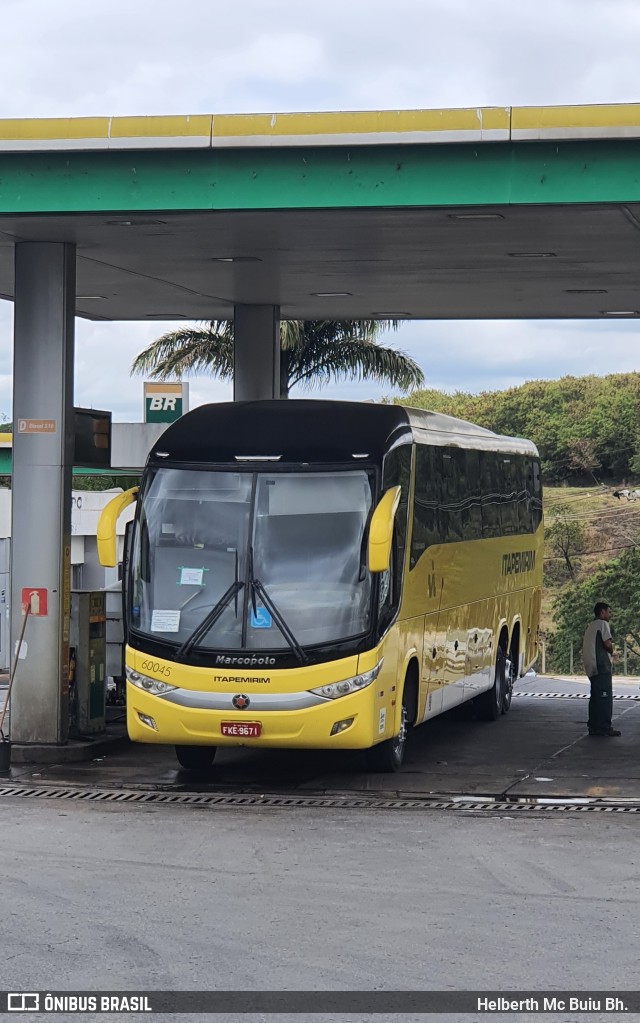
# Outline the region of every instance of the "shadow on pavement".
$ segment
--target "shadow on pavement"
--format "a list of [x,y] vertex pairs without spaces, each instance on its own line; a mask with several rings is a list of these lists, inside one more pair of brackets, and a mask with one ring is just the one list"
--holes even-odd
[[404,767],[398,774],[384,775],[366,773],[363,754],[356,752],[288,751],[245,749],[219,749],[213,769],[205,776],[179,770],[172,747],[133,745],[100,756],[90,762],[14,765],[5,781],[124,788],[167,789],[178,791],[275,793],[280,792],[379,793],[393,795],[467,794],[497,796],[640,798],[640,705],[638,685],[617,687],[613,718],[623,734],[619,739],[591,739],[586,732],[587,704],[585,687],[563,681],[555,684],[556,699],[547,694],[553,687],[549,680],[525,678],[519,682],[510,712],[493,723],[477,721],[468,705],[418,727],[411,735]]

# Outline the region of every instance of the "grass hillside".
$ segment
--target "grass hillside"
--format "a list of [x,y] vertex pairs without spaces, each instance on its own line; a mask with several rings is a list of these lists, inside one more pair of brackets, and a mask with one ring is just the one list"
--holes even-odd
[[[598,569],[623,553],[640,545],[640,500],[630,501],[614,497],[615,486],[594,486],[590,487],[546,486],[544,490],[545,523],[546,541],[545,545],[544,582],[541,626],[544,636],[550,636],[553,624],[553,601],[556,596],[587,580]],[[568,544],[568,555],[574,574],[573,581],[565,556],[549,538],[553,525],[559,521],[568,524],[566,537],[575,541]],[[602,599],[607,599],[607,594],[602,594]]]

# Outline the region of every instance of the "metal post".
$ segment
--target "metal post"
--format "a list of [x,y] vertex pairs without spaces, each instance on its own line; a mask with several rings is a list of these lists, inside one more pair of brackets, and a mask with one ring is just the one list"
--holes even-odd
[[13,688],[11,715],[11,742],[64,744],[68,736],[68,660],[70,599],[71,472],[73,457],[73,374],[75,291],[75,245],[63,243],[21,242],[15,246],[15,288],[11,595],[12,650],[20,632],[23,604],[28,600],[31,611]]
[[569,674],[573,676],[574,668],[574,644],[572,639],[570,642],[569,666]]
[[237,305],[234,309],[234,401],[279,398],[281,394],[280,387],[280,342],[279,307],[270,305]]
[[546,644],[545,640],[540,640],[541,654],[541,670],[543,675],[547,674],[546,673]]
[[627,638],[625,637],[623,644],[623,673],[626,677],[628,673],[628,651]]

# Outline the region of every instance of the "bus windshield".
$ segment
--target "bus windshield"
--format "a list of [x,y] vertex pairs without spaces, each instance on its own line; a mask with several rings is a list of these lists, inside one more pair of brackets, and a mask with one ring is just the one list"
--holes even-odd
[[367,471],[287,472],[238,472],[157,468],[142,498],[131,559],[130,625],[138,632],[188,650],[196,646],[207,649],[245,651],[294,649],[342,641],[368,632],[371,618],[371,577],[366,567],[365,531],[373,499],[373,480]]

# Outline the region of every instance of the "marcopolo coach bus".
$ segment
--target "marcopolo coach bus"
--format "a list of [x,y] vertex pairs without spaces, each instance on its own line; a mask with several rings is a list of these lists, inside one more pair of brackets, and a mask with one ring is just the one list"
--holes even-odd
[[127,723],[133,741],[174,744],[180,765],[194,770],[209,767],[219,746],[365,749],[370,770],[393,771],[402,764],[408,728],[472,699],[479,717],[492,720],[509,710],[514,682],[536,659],[542,572],[542,502],[539,460],[535,446],[443,415],[397,406],[315,400],[275,400],[207,405],[193,410],[168,428],[150,455],[140,486],[115,498],[103,512],[97,536],[102,564],[115,564],[116,519],[127,504],[137,499],[136,515],[127,538],[125,564]]

